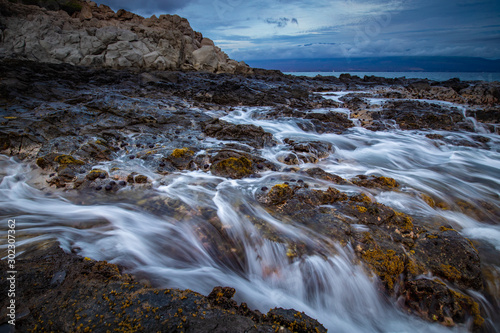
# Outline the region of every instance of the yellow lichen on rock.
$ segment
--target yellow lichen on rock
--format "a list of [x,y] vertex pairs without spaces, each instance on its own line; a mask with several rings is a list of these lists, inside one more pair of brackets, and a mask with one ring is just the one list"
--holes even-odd
[[365,213],[367,210],[367,208],[362,206],[356,206],[356,209],[361,213]]
[[446,265],[442,264],[440,267],[440,270],[444,277],[451,281],[460,279],[462,276],[462,275],[458,269],[450,265]]
[[362,258],[370,267],[374,272],[376,274],[386,283],[389,290],[393,289],[395,283],[399,277],[399,275],[403,272],[405,267],[403,259],[393,250],[389,250],[383,251],[377,247],[376,249],[372,249],[362,252]]
[[83,161],[75,159],[75,158],[70,155],[59,155],[53,160],[56,162],[62,165],[68,165],[72,164],[79,165],[83,165],[84,163]]
[[436,205],[435,201],[428,195],[422,193],[420,196],[424,202],[431,207],[434,208]]
[[253,173],[252,168],[252,161],[247,158],[243,156],[238,158],[232,157],[223,160],[214,165],[214,171],[218,174],[231,177],[232,178],[242,178],[250,175]]
[[193,156],[194,154],[194,152],[188,148],[187,147],[183,147],[185,148],[176,149],[175,148],[171,155],[171,156],[175,158],[180,158],[188,156]]
[[[474,318],[474,325],[478,327],[482,326],[484,322],[484,318],[481,316],[479,304],[473,300],[470,296],[465,295],[459,292],[449,289],[451,293],[455,298],[455,302],[457,303],[461,302],[470,307],[470,310]],[[460,303],[456,305],[460,306]]]
[[383,185],[388,187],[390,188],[394,188],[399,186],[395,179],[387,177],[382,176],[377,178]]

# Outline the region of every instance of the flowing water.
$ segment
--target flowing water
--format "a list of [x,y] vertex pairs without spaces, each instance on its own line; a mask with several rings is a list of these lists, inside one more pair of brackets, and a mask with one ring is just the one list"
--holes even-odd
[[[265,312],[274,307],[295,308],[317,319],[333,332],[467,332],[466,325],[450,328],[424,322],[397,309],[395,300],[382,296],[376,283],[356,261],[353,251],[300,226],[277,220],[258,204],[256,197],[263,186],[297,178],[296,174],[288,171],[263,173],[261,178],[227,179],[200,171],[186,171],[160,177],[151,171],[147,175],[155,180],[152,189],[132,192],[125,188],[116,194],[116,198],[101,197],[78,197],[60,192],[52,193],[35,189],[37,170],[12,158],[0,155],[0,213],[3,221],[14,218],[16,222],[19,250],[35,242],[57,239],[64,249],[98,260],[105,260],[129,267],[132,273],[150,280],[155,286],[191,289],[207,295],[216,285],[236,287],[236,300]],[[482,131],[482,136],[488,136],[487,149],[436,143],[425,136],[430,131],[402,131],[398,129],[374,132],[356,126],[342,135],[304,132],[293,119],[271,120],[266,117],[269,108],[241,107],[224,116],[224,120],[238,124],[254,124],[273,134],[278,145],[262,149],[260,155],[280,165],[278,156],[286,149],[282,143],[285,138],[332,143],[335,153],[315,164],[300,164],[301,169],[319,166],[328,172],[347,178],[362,174],[372,174],[395,178],[402,186],[400,191],[381,192],[374,198],[379,202],[411,215],[424,218],[431,223],[444,221],[474,241],[482,253],[482,261],[497,278],[489,281],[491,290],[500,291],[500,227],[497,214],[500,210],[500,136]],[[267,225],[290,239],[312,244],[320,251],[297,260],[289,260],[286,245],[270,240],[259,225]],[[98,167],[109,170],[116,163],[137,163],[131,166],[145,173],[149,172],[137,162],[117,155],[115,161],[103,163]],[[424,193],[448,205],[448,210],[430,208],[417,193]],[[451,140],[471,141],[470,133],[434,131]],[[330,185],[325,181],[300,176],[313,188],[326,188]],[[478,294],[487,312],[497,307],[499,299],[486,299]],[[472,202],[473,215],[456,208],[456,203],[462,201]],[[216,219],[226,233],[222,236],[212,224]],[[494,313],[490,313],[491,328],[500,323]],[[338,186],[343,192],[356,190],[348,186]],[[207,144],[217,144],[216,140],[207,140]],[[6,242],[2,238],[1,247],[6,248]],[[336,110],[348,113],[347,109]]]

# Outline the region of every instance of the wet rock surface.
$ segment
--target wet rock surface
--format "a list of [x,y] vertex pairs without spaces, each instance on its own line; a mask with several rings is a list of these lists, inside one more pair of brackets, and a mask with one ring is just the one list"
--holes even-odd
[[[370,271],[378,276],[387,292],[395,297],[401,297],[402,306],[425,318],[451,325],[465,322],[472,316],[477,329],[484,322],[478,303],[468,294],[469,290],[483,290],[483,282],[479,254],[470,241],[452,229],[442,226],[438,229],[431,229],[423,223],[393,209],[375,202],[363,192],[349,196],[331,187],[325,191],[311,189],[301,186],[276,184],[266,193],[259,196],[258,200],[277,218],[284,221],[291,221],[345,245],[350,244],[354,249],[358,257]],[[356,179],[351,182],[363,187],[393,188],[397,185],[394,179],[372,177],[361,183]],[[317,251],[313,248],[305,248],[302,253],[293,251],[290,257],[299,257],[305,253]],[[340,177],[322,175],[322,178],[338,184],[346,181],[339,181]],[[416,299],[424,300],[419,303]]]
[[[357,260],[380,281],[380,291],[398,302],[402,308],[427,320],[449,325],[471,322],[474,329],[480,329],[487,314],[473,292],[484,292],[484,277],[478,252],[471,242],[449,226],[429,223],[421,216],[411,217],[378,202],[375,198],[382,193],[406,191],[405,184],[379,174],[360,174],[349,179],[327,171],[320,161],[336,155],[337,148],[315,134],[340,135],[356,130],[386,131],[393,129],[408,131],[422,130],[424,136],[437,147],[444,143],[488,150],[496,149],[486,134],[498,132],[498,84],[454,81],[440,83],[410,79],[293,77],[276,72],[255,69],[252,74],[233,75],[175,71],[137,72],[3,59],[0,64],[0,152],[24,161],[40,172],[38,187],[72,195],[85,203],[105,202],[141,202],[142,209],[157,215],[168,213],[180,220],[188,216],[209,221],[209,226],[200,227],[198,236],[207,240],[219,260],[230,266],[244,257],[241,246],[228,241],[227,231],[213,208],[194,212],[177,198],[167,199],[151,195],[147,189],[170,185],[165,177],[195,171],[208,176],[244,180],[262,177],[267,183],[256,191],[256,202],[278,220],[321,234],[326,247],[335,252],[335,243],[352,248]],[[208,297],[189,291],[155,289],[138,284],[119,267],[102,262],[95,262],[51,248],[36,250],[18,261],[23,266],[20,284],[34,287],[34,293],[20,295],[27,308],[19,322],[25,328],[37,326],[56,331],[102,331],[124,328],[147,331],[159,330],[214,331],[296,332],[325,331],[318,322],[295,310],[275,309],[264,315],[232,300],[234,289],[217,287]],[[451,209],[494,224],[500,215],[493,204],[472,200],[447,203],[423,194],[421,203],[444,210]],[[288,247],[287,255],[292,263],[309,254],[322,254],[321,246],[296,241],[253,217],[248,217],[268,239]],[[271,119],[307,134],[298,139],[285,132],[274,135],[266,127],[228,121],[227,116],[237,113],[258,120]],[[460,132],[458,138],[442,131]],[[73,288],[76,280],[82,288]]]
[[[24,272],[18,280],[19,292],[16,299],[21,305],[16,323],[16,331],[44,330],[62,332],[82,332],[131,331],[150,332],[154,331],[191,332],[272,332],[279,330],[286,332],[308,332],[313,331],[326,332],[325,328],[318,322],[304,314],[293,310],[273,309],[266,314],[249,309],[245,303],[239,304],[232,299],[235,289],[227,287],[215,287],[209,295],[205,296],[190,290],[166,289],[154,288],[138,282],[133,276],[122,272],[123,268],[103,261],[96,261],[65,252],[54,242],[49,242],[35,249],[28,250],[17,258],[17,270]],[[0,291],[7,293],[10,284],[3,275],[0,281]],[[8,301],[5,297],[1,302],[2,309],[0,313],[2,318],[6,318]],[[3,271],[7,271],[6,261],[1,261],[0,266]],[[0,327],[7,328],[7,324],[2,321]]]

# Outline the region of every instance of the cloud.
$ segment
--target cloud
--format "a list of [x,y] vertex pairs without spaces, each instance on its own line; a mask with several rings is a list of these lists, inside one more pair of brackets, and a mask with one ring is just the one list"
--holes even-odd
[[275,19],[269,18],[264,21],[269,24],[274,25],[279,28],[282,28],[287,26],[289,22],[298,25],[298,20],[295,18],[290,19],[285,17],[281,17],[283,18]]
[[141,1],[121,0],[100,0],[114,9],[124,8],[142,15],[177,14],[188,19],[193,29],[216,41],[221,41],[219,45],[229,56],[237,60],[330,57],[363,57],[427,55],[431,56],[442,55],[470,56],[500,58],[500,47],[498,43],[500,36],[498,18],[500,14],[500,0],[458,0],[454,1],[414,0],[258,0],[251,1],[237,0],[145,0]]
[[136,13],[144,15],[149,15],[157,13],[165,14],[172,13],[177,10],[185,7],[191,4],[195,0],[143,0],[139,1],[133,0],[104,0],[95,2],[99,4],[104,4],[110,7],[115,10],[124,9]]

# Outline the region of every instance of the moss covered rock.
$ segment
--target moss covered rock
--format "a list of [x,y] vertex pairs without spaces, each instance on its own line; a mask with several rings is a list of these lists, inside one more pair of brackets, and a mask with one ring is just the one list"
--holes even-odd
[[75,159],[73,156],[69,155],[59,155],[53,160],[56,162],[60,164],[61,165],[84,165],[85,163],[83,161]]
[[221,176],[237,179],[243,178],[248,176],[254,173],[252,166],[252,161],[244,156],[238,158],[234,157],[230,157],[226,159],[219,161],[211,166],[211,171],[215,174]]

